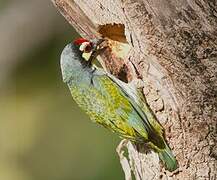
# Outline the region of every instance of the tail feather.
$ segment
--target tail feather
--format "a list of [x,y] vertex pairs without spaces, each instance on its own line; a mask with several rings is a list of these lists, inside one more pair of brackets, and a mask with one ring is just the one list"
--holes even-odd
[[163,162],[166,167],[167,170],[172,171],[176,170],[178,167],[177,162],[172,152],[168,146],[166,144],[166,148],[162,151],[159,153],[159,156],[160,158]]

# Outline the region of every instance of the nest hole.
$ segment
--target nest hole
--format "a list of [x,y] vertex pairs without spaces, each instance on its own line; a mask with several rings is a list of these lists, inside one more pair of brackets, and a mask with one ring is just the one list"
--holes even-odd
[[99,25],[98,30],[98,31],[102,36],[103,37],[108,38],[110,40],[117,41],[121,43],[127,43],[126,37],[125,34],[125,26],[122,24],[106,24],[104,25]]
[[98,31],[102,37],[108,40],[109,54],[108,53],[106,57],[105,63],[110,72],[122,81],[127,82],[131,79],[131,75],[130,70],[127,64],[126,65],[126,60],[128,57],[131,47],[128,43],[125,34],[125,26],[122,24],[106,24],[104,25],[99,25],[98,30]]

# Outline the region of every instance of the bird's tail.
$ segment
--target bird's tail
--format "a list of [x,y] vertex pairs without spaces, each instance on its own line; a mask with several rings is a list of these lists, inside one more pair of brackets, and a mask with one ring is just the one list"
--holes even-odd
[[159,157],[163,162],[166,167],[166,169],[172,172],[173,171],[178,168],[177,162],[174,155],[173,154],[169,147],[166,145],[166,147],[163,151],[159,152]]

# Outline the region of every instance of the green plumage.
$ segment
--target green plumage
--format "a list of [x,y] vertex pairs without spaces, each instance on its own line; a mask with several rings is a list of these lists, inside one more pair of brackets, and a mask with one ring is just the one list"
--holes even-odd
[[61,56],[61,67],[64,81],[67,83],[73,98],[76,102],[89,116],[92,121],[97,123],[112,131],[117,133],[121,137],[129,139],[132,141],[140,143],[148,143],[153,150],[159,153],[159,156],[168,170],[172,171],[177,168],[177,163],[171,151],[164,140],[162,128],[153,115],[145,101],[140,94],[129,85],[119,80],[108,73],[105,72],[101,69],[91,66],[87,66],[86,62],[82,57],[76,46],[69,44],[64,50]]

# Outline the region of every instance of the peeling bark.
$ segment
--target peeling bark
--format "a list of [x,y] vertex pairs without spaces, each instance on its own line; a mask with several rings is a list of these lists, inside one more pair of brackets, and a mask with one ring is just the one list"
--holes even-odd
[[[81,35],[89,39],[97,37],[104,36],[111,39],[111,49],[102,57],[104,66],[107,70],[126,81],[136,78],[142,79],[146,85],[143,91],[151,108],[165,129],[165,136],[179,163],[179,170],[171,174],[163,168],[160,163],[158,157],[155,153],[140,153],[129,141],[126,145],[129,154],[127,158],[130,167],[137,180],[146,179],[209,179],[213,180],[217,178],[217,148],[216,141],[217,133],[216,129],[217,111],[217,4],[216,0],[183,0],[179,1],[175,0],[113,0],[109,1],[101,0],[96,1],[92,0],[87,1],[83,0],[53,0],[54,4],[67,20]],[[116,48],[130,49],[121,55],[115,52]],[[129,171],[126,177],[129,177]]]

